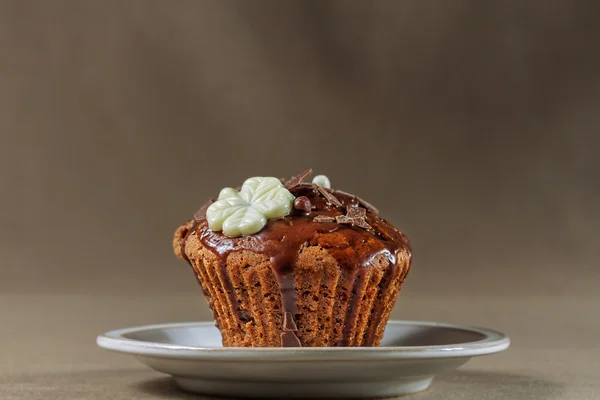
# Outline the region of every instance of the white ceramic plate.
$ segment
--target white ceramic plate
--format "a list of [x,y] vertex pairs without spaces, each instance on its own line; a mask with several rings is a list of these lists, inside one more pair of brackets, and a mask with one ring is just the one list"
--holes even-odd
[[357,398],[390,397],[424,390],[430,385],[435,374],[461,366],[472,357],[496,353],[509,347],[509,338],[504,334],[487,329],[430,322],[406,321],[389,321],[380,347],[278,348],[225,348],[221,346],[221,337],[213,322],[201,322],[154,325],[112,331],[98,337],[97,342],[100,347],[134,355],[143,363],[160,372],[172,375],[179,386],[185,390],[210,396],[270,398]]

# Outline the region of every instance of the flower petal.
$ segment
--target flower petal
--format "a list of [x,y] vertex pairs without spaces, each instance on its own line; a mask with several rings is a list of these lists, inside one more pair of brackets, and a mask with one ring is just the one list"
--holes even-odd
[[261,212],[252,206],[247,206],[245,207],[240,207],[226,219],[222,225],[222,230],[225,235],[230,236],[250,235],[258,232],[265,226],[267,219]]
[[210,205],[206,211],[206,218],[210,229],[214,231],[221,231],[224,221],[241,208],[247,207],[248,205],[245,201],[238,196],[219,200]]
[[254,177],[246,180],[242,186],[240,193],[240,196],[249,203],[252,203],[261,197],[267,195],[271,191],[277,188],[284,188],[283,184],[279,179],[272,177]]
[[218,199],[220,200],[223,199],[233,198],[240,197],[238,191],[232,188],[225,188],[220,191]]
[[262,213],[269,219],[284,217],[291,212],[294,197],[286,188],[283,187],[279,188],[275,188],[259,197],[253,201],[252,206],[259,210]]

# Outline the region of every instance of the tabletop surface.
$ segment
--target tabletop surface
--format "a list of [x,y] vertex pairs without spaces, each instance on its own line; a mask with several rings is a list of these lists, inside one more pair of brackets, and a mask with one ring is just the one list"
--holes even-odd
[[[147,368],[131,357],[102,350],[95,345],[95,335],[113,329],[148,324],[207,319],[209,314],[201,295],[133,294],[129,295],[86,295],[80,294],[48,295],[0,294],[0,355],[0,398],[4,400],[26,399],[190,399],[199,397],[180,392],[168,377]],[[473,359],[456,371],[440,375],[429,390],[414,396],[418,400],[443,399],[574,399],[600,399],[600,320],[597,316],[600,299],[588,297],[441,297],[402,296],[394,312],[393,318],[442,321],[483,326],[503,331],[511,337],[511,347],[503,353]]]

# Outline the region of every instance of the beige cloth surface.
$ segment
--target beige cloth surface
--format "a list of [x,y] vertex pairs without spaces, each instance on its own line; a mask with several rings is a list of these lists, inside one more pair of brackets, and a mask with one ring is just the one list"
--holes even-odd
[[[95,346],[95,336],[107,330],[144,324],[208,319],[208,311],[201,296],[137,294],[125,296],[47,295],[16,295],[0,296],[0,314],[3,318],[0,327],[0,400],[29,399],[84,399],[191,399],[197,397],[179,391],[169,378],[147,368],[132,357],[103,350]],[[597,299],[582,297],[524,297],[520,298],[484,297],[424,297],[402,296],[394,314],[395,318],[445,321],[491,327],[506,332],[512,339],[512,346],[503,353],[473,359],[457,371],[440,375],[429,390],[413,397],[420,400],[444,399],[448,400],[487,399],[573,400],[598,399],[600,394],[600,324],[597,314],[600,303]]]

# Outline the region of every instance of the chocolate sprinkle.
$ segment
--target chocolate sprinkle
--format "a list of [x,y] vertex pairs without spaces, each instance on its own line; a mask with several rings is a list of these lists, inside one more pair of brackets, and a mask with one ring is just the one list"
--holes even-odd
[[367,209],[369,211],[375,214],[379,214],[379,210],[374,206],[372,204],[357,196],[341,191],[338,190],[337,192],[342,193],[348,195],[352,197],[358,201],[360,205]]
[[366,209],[361,207],[348,206],[346,215],[336,217],[336,221],[340,224],[349,224],[360,227],[367,230],[371,230],[373,228],[366,222]]
[[312,174],[312,169],[309,169],[291,178],[283,184],[289,190],[294,188],[300,185],[306,178]]
[[370,211],[376,214],[379,214],[379,210],[374,206],[370,203],[357,196],[340,190],[336,190],[336,192],[344,194],[356,199],[361,205],[369,211]]
[[318,215],[313,218],[313,222],[327,223],[334,222],[337,220],[333,217],[325,215]]
[[319,185],[313,183],[312,185],[313,189],[317,190],[321,195],[326,198],[327,202],[332,205],[343,208],[344,207],[342,203],[331,193],[325,188]]
[[376,214],[379,214],[379,210],[374,206],[368,202],[364,200],[359,197],[356,197],[360,204],[362,205],[368,210]]

